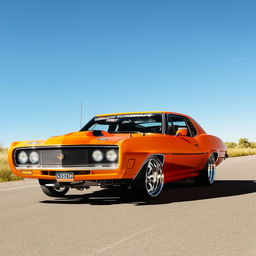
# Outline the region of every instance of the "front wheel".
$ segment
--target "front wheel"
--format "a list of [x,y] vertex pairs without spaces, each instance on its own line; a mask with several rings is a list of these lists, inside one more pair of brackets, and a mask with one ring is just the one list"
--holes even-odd
[[41,185],[41,188],[44,193],[48,196],[53,197],[61,197],[65,196],[65,195],[69,190],[69,188],[67,187],[62,187],[58,188],[54,187],[48,187],[44,185]]
[[197,176],[194,180],[196,184],[201,185],[211,185],[213,184],[215,180],[216,170],[216,161],[214,155],[211,155],[206,164],[206,165],[203,170],[200,171],[199,176]]
[[133,188],[137,196],[141,197],[141,196],[146,199],[152,199],[158,197],[162,191],[163,190],[164,182],[163,166],[159,158],[155,157],[150,157],[143,166],[139,174],[134,181]]

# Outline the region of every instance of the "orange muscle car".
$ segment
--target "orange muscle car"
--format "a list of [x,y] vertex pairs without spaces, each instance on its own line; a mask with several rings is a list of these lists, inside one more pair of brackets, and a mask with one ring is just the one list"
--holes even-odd
[[213,184],[215,176],[216,168],[228,155],[224,144],[219,138],[207,134],[199,124],[189,116],[171,112],[135,112],[126,113],[99,115],[90,120],[79,132],[75,132],[60,136],[52,137],[43,141],[12,142],[9,152],[9,163],[13,173],[24,178],[38,179],[43,192],[49,196],[58,197],[64,196],[70,188],[83,189],[95,185],[107,188],[115,186],[121,186],[136,191],[137,195],[152,198],[159,196],[165,183],[193,178],[196,184],[207,185]]

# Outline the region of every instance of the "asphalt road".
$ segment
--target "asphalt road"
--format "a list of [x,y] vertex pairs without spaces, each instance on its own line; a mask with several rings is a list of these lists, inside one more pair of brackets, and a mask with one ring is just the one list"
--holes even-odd
[[97,189],[92,189],[81,192],[73,189],[65,199],[52,199],[44,195],[35,181],[0,183],[0,255],[16,255],[20,256],[39,255],[123,255],[197,255],[226,255],[256,256],[256,156],[227,159],[223,165],[218,168],[217,181],[213,187],[196,187],[190,182],[171,184],[164,191],[161,198],[149,203],[134,201],[129,195],[121,198],[117,192],[109,192]]

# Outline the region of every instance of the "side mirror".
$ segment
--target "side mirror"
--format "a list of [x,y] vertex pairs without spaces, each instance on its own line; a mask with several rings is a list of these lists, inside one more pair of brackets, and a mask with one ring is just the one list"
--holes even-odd
[[176,131],[176,136],[187,136],[188,134],[188,130],[186,129],[178,129],[177,133]]

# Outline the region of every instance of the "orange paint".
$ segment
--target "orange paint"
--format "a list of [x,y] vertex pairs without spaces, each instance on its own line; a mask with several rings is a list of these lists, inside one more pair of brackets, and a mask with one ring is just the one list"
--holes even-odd
[[[189,119],[197,131],[197,135],[193,137],[185,136],[185,129],[180,129],[178,136],[158,133],[133,134],[121,133],[115,134],[106,132],[102,132],[101,140],[90,131],[75,132],[60,136],[52,137],[44,141],[33,141],[13,142],[9,150],[9,163],[13,173],[24,178],[43,179],[47,179],[52,180],[56,179],[54,175],[49,175],[49,173],[58,171],[58,169],[52,169],[50,166],[47,170],[38,168],[31,169],[31,172],[26,172],[26,169],[17,169],[14,160],[14,150],[21,148],[32,148],[55,146],[72,146],[85,145],[103,146],[114,145],[119,147],[119,159],[117,168],[109,169],[94,168],[90,170],[85,174],[76,174],[82,169],[71,168],[74,173],[74,180],[94,180],[117,179],[133,179],[138,173],[146,159],[152,155],[157,155],[164,158],[164,177],[166,182],[184,179],[197,176],[199,172],[205,165],[210,156],[214,153],[216,157],[216,165],[218,165],[225,159],[226,149],[224,144],[219,138],[207,134],[199,124],[190,117],[185,115],[169,112],[133,112],[131,113],[126,113],[102,115],[96,117],[129,114],[154,113],[173,114],[180,115]],[[59,171],[63,171],[60,167]]]

